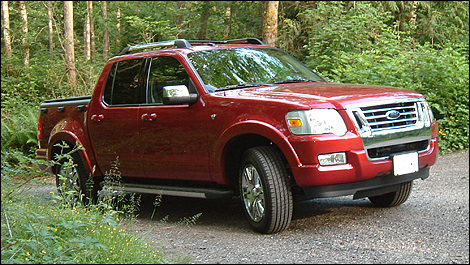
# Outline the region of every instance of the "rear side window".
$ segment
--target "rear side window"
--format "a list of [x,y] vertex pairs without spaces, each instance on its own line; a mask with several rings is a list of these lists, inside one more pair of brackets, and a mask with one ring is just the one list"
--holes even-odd
[[129,60],[117,62],[111,67],[106,83],[103,98],[104,102],[109,105],[122,105],[137,104],[141,103],[140,97],[142,80],[141,79],[141,74],[145,59],[138,59],[134,60]]

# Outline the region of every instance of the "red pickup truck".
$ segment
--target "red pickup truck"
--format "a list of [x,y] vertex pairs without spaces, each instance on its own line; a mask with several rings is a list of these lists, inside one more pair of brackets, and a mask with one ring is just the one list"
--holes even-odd
[[392,207],[404,203],[409,197],[414,179],[427,179],[431,166],[436,162],[438,151],[438,126],[423,95],[413,91],[393,87],[335,83],[329,82],[284,51],[264,45],[259,39],[249,38],[224,41],[190,40],[181,39],[126,47],[119,55],[112,58],[106,63],[91,96],[49,100],[41,103],[38,127],[39,148],[36,153],[38,159],[51,160],[62,151],[56,144],[64,141],[70,146],[80,145],[84,148],[72,154],[75,167],[54,166],[53,172],[66,178],[57,178],[58,188],[70,186],[85,194],[87,179],[91,176],[98,184],[110,170],[113,162],[118,158],[123,190],[130,192],[205,198],[230,198],[239,197],[249,223],[254,230],[263,233],[275,233],[286,229],[291,222],[294,198],[309,199],[353,195],[353,199],[368,198],[377,207]]

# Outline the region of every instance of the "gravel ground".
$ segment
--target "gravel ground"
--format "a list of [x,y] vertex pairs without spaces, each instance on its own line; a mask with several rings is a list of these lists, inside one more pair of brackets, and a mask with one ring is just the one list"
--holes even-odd
[[[252,264],[269,263],[385,263],[408,264],[412,263],[469,264],[469,150],[439,157],[437,162],[431,169],[431,174],[428,179],[415,181],[413,191],[409,199],[399,207],[384,209],[376,208],[366,199],[352,200],[352,196],[313,200],[295,203],[293,219],[290,227],[285,231],[272,235],[264,235],[252,231],[245,219],[240,202],[233,200],[225,201],[170,197],[163,197],[161,205],[156,208],[153,219],[151,218],[154,208],[153,203],[155,196],[143,195],[137,222],[128,227],[128,231],[133,231],[166,253],[169,260],[188,257],[196,264],[230,263],[235,264],[248,263]],[[179,222],[199,214],[195,224],[185,225]]]
[[[245,220],[239,201],[224,201],[168,197],[163,197],[161,206],[157,207],[154,219],[150,218],[154,208],[152,204],[154,196],[143,196],[138,221],[132,228],[144,237],[162,247],[169,257],[189,256],[194,263],[257,263],[397,263],[401,264],[418,263],[448,263],[469,264],[469,152],[465,151],[441,156],[431,170],[429,179],[415,181],[413,191],[408,201],[398,207],[386,209],[374,208],[367,199],[352,200],[352,196],[312,200],[295,204],[293,220],[290,227],[286,231],[272,235],[263,235],[252,231]],[[190,217],[202,213],[195,224],[187,226],[177,223],[182,219]],[[167,215],[168,221],[161,222]]]

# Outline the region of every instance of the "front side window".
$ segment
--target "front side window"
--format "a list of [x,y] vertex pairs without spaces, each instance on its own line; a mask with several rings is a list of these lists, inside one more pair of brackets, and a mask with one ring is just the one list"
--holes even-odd
[[196,69],[205,84],[206,88],[210,87],[209,92],[226,89],[247,87],[253,85],[263,85],[280,83],[299,82],[319,82],[325,80],[294,57],[279,49],[269,48],[232,48],[228,49],[218,49],[203,51],[199,51],[188,54],[188,58]]
[[140,103],[141,83],[141,75],[142,67],[144,64],[145,59],[138,59],[134,60],[129,60],[116,62],[111,68],[106,83],[103,98],[104,102],[109,105],[121,105],[138,104]]
[[163,86],[185,85],[189,89],[191,93],[196,92],[185,69],[177,59],[173,57],[156,57],[152,59],[148,78],[147,95],[147,103],[151,104],[155,103],[158,104],[163,103]]

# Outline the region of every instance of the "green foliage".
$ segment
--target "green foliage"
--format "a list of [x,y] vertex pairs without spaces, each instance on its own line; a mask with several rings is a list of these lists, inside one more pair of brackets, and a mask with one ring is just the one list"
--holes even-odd
[[27,105],[16,108],[19,112],[15,113],[13,112],[7,113],[2,110],[1,127],[1,147],[2,151],[9,149],[15,149],[20,150],[24,153],[32,156],[38,145],[37,134],[37,130],[38,116],[37,107],[31,107],[28,105]]
[[386,85],[410,89],[422,93],[428,101],[440,127],[440,147],[442,152],[464,149],[468,149],[469,125],[469,97],[468,93],[469,83],[469,65],[463,56],[449,48],[438,50],[423,46],[418,46],[413,50],[397,50],[393,53],[389,47],[385,47],[359,54],[341,54],[340,60],[344,62],[335,68],[329,77],[338,81],[349,83],[364,83],[380,85]]
[[150,219],[153,220],[155,212],[157,207],[161,205],[161,203],[162,195],[157,195],[153,203],[154,207],[152,214]]
[[169,20],[156,20],[152,17],[148,16],[148,17],[141,18],[137,16],[127,16],[126,19],[130,27],[134,29],[137,34],[139,40],[143,40],[145,43],[154,42],[160,39],[164,39],[173,38],[176,34],[176,28],[171,26]]
[[440,147],[442,152],[446,152],[469,148],[468,138],[469,134],[469,80],[468,45],[467,52],[463,54],[449,46],[432,45],[428,43],[422,45],[413,40],[409,32],[399,32],[389,25],[389,20],[393,18],[388,11],[381,11],[370,4],[357,2],[355,8],[345,8],[343,1],[335,4],[318,3],[318,14],[309,9],[301,14],[312,25],[312,29],[320,24],[324,26],[319,34],[314,34],[309,40],[310,45],[306,46],[309,55],[305,63],[336,82],[383,85],[405,88],[422,93],[427,99],[440,126]]
[[82,62],[79,58],[76,62],[77,77],[80,83],[80,85],[77,91],[72,90],[70,85],[66,81],[66,73],[64,61],[57,59],[50,59],[47,54],[30,60],[31,65],[26,67],[15,57],[8,59],[2,55],[2,66],[1,71],[2,75],[1,92],[2,107],[9,109],[14,109],[20,105],[28,104],[37,108],[40,102],[49,99],[71,96],[88,95],[93,91],[104,64],[103,62],[98,62],[93,64],[89,62]]
[[126,224],[111,212],[103,214],[100,210],[83,206],[69,207],[57,203],[57,201],[49,196],[38,200],[38,196],[25,195],[19,200],[17,195],[7,200],[3,199],[4,187],[2,180],[2,247],[8,246],[2,253],[2,263],[39,264],[49,263],[60,264],[74,263],[87,264],[91,263],[104,264],[110,264],[114,263],[129,264],[170,263],[166,260],[163,252],[144,242],[122,228]]
[[[11,179],[12,171],[5,171],[3,166],[9,163],[2,152],[2,167],[1,198],[2,220],[1,225],[2,263],[37,264],[52,263],[56,264],[77,263],[90,263],[107,264],[116,263],[125,264],[172,263],[190,263],[191,259],[187,257],[174,261],[165,260],[165,253],[140,239],[132,233],[128,233],[124,227],[131,225],[132,217],[137,209],[133,206],[127,207],[120,198],[116,199],[105,197],[96,204],[69,204],[62,195],[57,195],[53,192],[47,195],[28,192],[25,188],[25,183],[36,177],[31,175],[25,182]],[[108,180],[114,185],[120,178],[117,161],[113,165],[113,171],[108,174]],[[80,147],[75,147],[71,152],[57,155],[56,160],[71,159],[70,154]],[[196,219],[192,217],[186,220],[185,224],[192,224]],[[52,161],[48,166],[51,166],[57,162]],[[62,146],[65,150],[67,146]]]
[[[212,39],[217,40],[250,37],[259,37],[262,31],[261,26],[261,4],[256,1],[186,1],[182,2],[174,1],[142,1],[137,9],[132,2],[121,4],[122,16],[122,31],[129,32],[133,34],[122,34],[123,41],[124,45],[121,49],[127,45],[148,42],[170,40],[178,38],[195,39]],[[247,32],[247,28],[251,29]]]
[[10,176],[25,177],[31,179],[44,175],[44,173],[37,167],[38,161],[25,154],[25,153],[16,149],[10,148],[6,148],[1,151],[1,173],[2,177],[9,180]]
[[183,224],[187,226],[192,225],[193,225],[197,222],[198,218],[202,215],[202,213],[198,213],[190,217],[183,217],[179,222],[178,220],[177,224]]
[[[278,45],[321,74],[335,81],[398,86],[422,92],[430,102],[441,128],[441,150],[448,151],[468,148],[468,107],[469,1],[280,1]],[[91,61],[85,61],[83,35],[86,10],[86,2],[74,1],[75,63],[79,85],[75,90],[67,83],[63,48],[63,2],[52,0],[54,50],[49,51],[48,20],[46,1],[26,1],[29,31],[24,35],[18,2],[9,2],[10,24],[13,52],[12,59],[4,56],[4,43],[2,37],[1,76],[2,134],[2,148],[15,148],[33,157],[36,128],[33,112],[38,111],[39,102],[50,99],[91,94],[98,79],[105,61],[120,52],[126,45],[179,38],[197,39],[201,36],[206,39],[229,39],[249,37],[262,38],[261,20],[262,1],[107,1],[107,21],[102,18],[101,2],[93,2],[93,17],[95,33],[95,58]],[[23,47],[22,40],[25,36],[30,50],[30,67],[25,67],[22,61]],[[103,58],[103,33],[106,28],[112,44],[107,58]]]
[[[335,69],[342,54],[357,54],[375,49],[396,39],[391,28],[386,25],[386,21],[390,20],[392,17],[390,13],[374,8],[370,4],[358,3],[355,8],[346,9],[343,2],[320,2],[317,9],[309,9],[305,10],[299,14],[307,24],[307,29],[315,30],[317,34],[312,34],[308,40],[308,46],[304,47],[308,50],[308,55],[306,59],[307,65],[326,76],[331,69]],[[388,46],[395,46],[391,44]]]
[[128,194],[122,191],[121,174],[119,170],[120,163],[118,156],[112,164],[109,172],[105,172],[102,190],[100,192],[100,198],[98,206],[102,207],[107,210],[118,211],[122,215],[127,218],[131,219],[136,217],[138,212],[141,200],[141,196],[134,193]]
[[[437,43],[441,45],[452,45],[456,47],[467,47],[466,55],[468,58],[468,48],[469,40],[468,36],[469,30],[469,1],[418,1],[416,30],[411,35],[416,37],[420,44],[431,43]],[[406,4],[413,5],[411,1]]]

